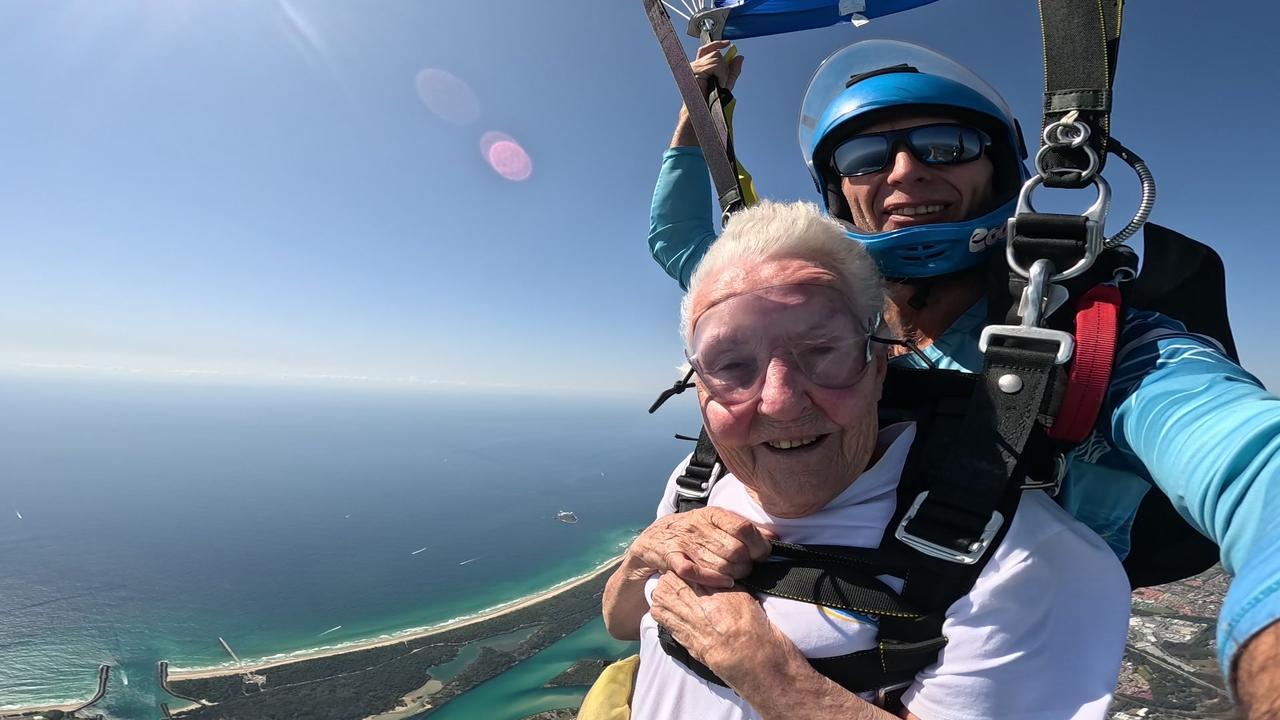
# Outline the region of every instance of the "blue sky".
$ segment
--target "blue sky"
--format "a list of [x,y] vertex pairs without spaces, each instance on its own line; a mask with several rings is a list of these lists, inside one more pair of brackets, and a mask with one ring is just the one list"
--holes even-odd
[[[6,0],[0,4],[0,118],[0,374],[126,376],[169,381],[353,384],[415,390],[432,384],[646,392],[668,384],[681,354],[675,325],[680,291],[649,258],[645,241],[651,187],[679,102],[638,0],[514,2],[231,0]],[[1265,3],[1129,2],[1116,91],[1114,134],[1149,160],[1160,186],[1155,220],[1216,246],[1227,262],[1233,323],[1246,365],[1271,385],[1280,382],[1271,294],[1280,260],[1271,220],[1280,154],[1273,31],[1278,12]],[[742,42],[747,69],[740,83],[737,146],[764,196],[813,199],[795,139],[796,112],[809,75],[827,54],[856,39],[884,36],[922,42],[956,58],[999,87],[1027,127],[1037,126],[1042,78],[1036,4],[1025,0],[944,1],[869,24]],[[479,101],[475,122],[459,126],[434,114],[418,94],[414,79],[430,67],[464,79]],[[500,178],[481,156],[480,137],[490,130],[508,134],[527,150],[534,172],[522,183]],[[1118,162],[1108,172],[1116,191],[1114,232],[1134,206],[1136,181]]]

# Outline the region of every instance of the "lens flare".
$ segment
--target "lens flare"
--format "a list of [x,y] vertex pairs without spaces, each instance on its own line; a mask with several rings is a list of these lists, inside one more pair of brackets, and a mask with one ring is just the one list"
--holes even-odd
[[480,142],[480,147],[482,154],[493,170],[505,179],[515,182],[524,181],[531,176],[533,169],[531,158],[522,146],[512,137],[496,131],[490,131],[483,135]]
[[466,82],[449,72],[434,68],[427,68],[419,72],[416,78],[416,87],[419,96],[429,110],[438,117],[453,124],[463,126],[474,123],[480,116],[480,103],[474,92]]

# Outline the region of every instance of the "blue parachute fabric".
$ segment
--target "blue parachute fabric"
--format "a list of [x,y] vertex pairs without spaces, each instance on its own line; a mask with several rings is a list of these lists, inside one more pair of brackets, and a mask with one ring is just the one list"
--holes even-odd
[[930,4],[937,0],[714,0],[715,8],[730,8],[723,35],[723,39],[738,39],[818,28],[849,22],[855,14],[870,19]]

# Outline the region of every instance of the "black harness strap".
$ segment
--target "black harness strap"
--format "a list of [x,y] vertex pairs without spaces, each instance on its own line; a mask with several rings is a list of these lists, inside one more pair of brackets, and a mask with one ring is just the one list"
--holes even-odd
[[1053,349],[993,345],[987,348],[982,382],[975,386],[965,420],[953,438],[944,460],[921,468],[927,479],[928,490],[916,496],[894,536],[914,549],[933,556],[950,553],[954,558],[966,558],[958,564],[974,564],[987,550],[999,529],[1010,520],[998,513],[1008,495],[1021,489],[1021,464],[1025,448],[1043,408],[1056,363]]
[[683,100],[704,155],[717,195],[721,210],[726,217],[744,206],[743,194],[739,184],[735,164],[730,154],[729,133],[723,110],[728,102],[727,92],[713,87],[714,112],[691,70],[687,57],[665,8],[660,0],[643,0],[647,15]]
[[[1094,131],[1088,141],[1097,154],[1100,171],[1107,157],[1114,73],[1117,60],[1124,0],[1039,0],[1043,45],[1045,84],[1042,130],[1073,112]],[[1053,150],[1049,152],[1045,165],[1053,174],[1045,183],[1052,187],[1081,188],[1090,182],[1080,174],[1087,166],[1082,152]]]
[[706,506],[707,500],[714,485],[727,472],[719,460],[717,452],[704,426],[700,431],[694,451],[682,474],[676,478],[677,493],[676,504],[677,512],[684,512]]

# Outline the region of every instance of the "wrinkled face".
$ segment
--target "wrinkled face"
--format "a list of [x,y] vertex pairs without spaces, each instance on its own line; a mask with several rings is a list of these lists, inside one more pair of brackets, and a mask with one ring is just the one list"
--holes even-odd
[[[849,208],[853,224],[866,233],[886,232],[916,225],[958,222],[975,218],[988,210],[992,199],[994,170],[990,158],[985,155],[971,162],[952,165],[927,165],[919,160],[902,144],[895,149],[889,164],[881,171],[862,176],[841,178],[841,188]],[[911,115],[870,125],[862,132],[874,133],[956,121],[950,118],[926,115]]]
[[[699,380],[699,400],[706,428],[724,463],[769,513],[783,517],[799,517],[818,511],[853,482],[867,467],[875,449],[878,430],[876,408],[886,365],[879,352],[851,386],[835,389],[818,386],[797,367],[797,359],[782,346],[768,356],[758,398],[738,403],[724,403],[712,398]],[[707,311],[733,298],[767,288],[792,285],[840,287],[836,275],[809,261],[790,259],[730,268],[701,282],[692,299],[691,323],[694,336],[699,331],[698,320]],[[770,301],[781,321],[801,310],[797,303],[817,302],[818,294],[803,291],[789,292],[771,291]],[[716,332],[728,335],[757,329],[763,320],[758,311],[735,319],[731,313],[715,313]]]

